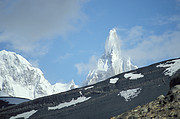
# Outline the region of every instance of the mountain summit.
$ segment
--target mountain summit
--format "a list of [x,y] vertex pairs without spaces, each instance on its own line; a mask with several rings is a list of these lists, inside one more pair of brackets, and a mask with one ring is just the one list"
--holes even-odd
[[106,41],[105,46],[105,50],[103,55],[98,60],[97,66],[96,69],[89,71],[89,73],[85,82],[85,85],[90,85],[96,83],[100,81],[102,81],[114,75],[127,71],[132,70],[138,68],[137,66],[131,64],[130,58],[124,58],[126,57],[122,56],[120,46],[120,41],[117,34],[116,29],[113,28],[109,33],[109,36]]
[[3,50],[4,51],[0,51],[0,89],[4,92],[12,96],[16,97],[20,97],[25,98],[32,99],[61,92],[69,90],[77,87],[74,83],[73,81],[68,84],[57,83],[54,85],[52,85],[45,79],[43,74],[41,70],[32,66],[26,59],[16,53]]

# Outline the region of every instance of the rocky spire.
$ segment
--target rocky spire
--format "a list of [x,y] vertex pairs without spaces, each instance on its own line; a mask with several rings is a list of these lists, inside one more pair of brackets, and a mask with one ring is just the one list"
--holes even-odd
[[121,55],[120,46],[120,41],[117,34],[116,29],[113,28],[111,31],[110,29],[109,36],[106,41],[105,48],[105,54],[107,55],[113,53],[111,52],[116,52],[116,54]]
[[135,69],[138,67],[131,64],[130,58],[126,58],[122,56],[120,46],[120,40],[117,34],[116,29],[112,28],[114,29],[110,30],[109,35],[106,41],[105,46],[105,51],[103,55],[99,59],[97,64],[97,68],[89,72],[89,73],[85,82],[85,85],[88,85],[93,84],[106,79],[114,75],[121,73],[125,71],[129,71],[130,70]]

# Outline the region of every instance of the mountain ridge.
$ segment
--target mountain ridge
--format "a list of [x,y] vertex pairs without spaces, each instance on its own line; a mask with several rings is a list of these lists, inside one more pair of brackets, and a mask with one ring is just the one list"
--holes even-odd
[[[176,75],[180,74],[180,58],[176,58],[178,59],[173,59],[157,63],[144,67],[134,70],[122,73],[109,78],[101,82],[91,85],[56,94],[49,96],[43,97],[27,102],[0,110],[0,116],[4,118],[4,119],[12,117],[23,116],[20,114],[31,113],[30,118],[35,119],[33,118],[39,119],[37,118],[57,119],[61,117],[62,119],[83,118],[89,118],[100,119],[109,118],[127,111],[139,105],[142,105],[154,100],[160,95],[166,95],[169,89],[169,83],[172,77]],[[169,68],[173,69],[174,64],[178,66],[178,70],[174,70],[171,76],[165,74]],[[127,73],[130,77],[124,78]],[[135,74],[142,74],[140,75],[133,75]]]
[[45,78],[41,70],[32,66],[27,60],[18,54],[17,54],[13,52],[2,50],[4,51],[0,51],[0,66],[1,64],[0,71],[0,89],[6,93],[12,96],[16,97],[20,97],[25,98],[32,99],[40,97],[47,95],[49,95],[60,92],[64,91],[69,90],[72,88],[76,88],[77,87],[74,83],[73,81],[68,84],[56,83],[58,84],[52,85],[45,79]]

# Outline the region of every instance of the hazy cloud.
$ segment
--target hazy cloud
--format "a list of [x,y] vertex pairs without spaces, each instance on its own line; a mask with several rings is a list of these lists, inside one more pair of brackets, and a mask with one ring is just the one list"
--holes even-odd
[[177,3],[180,4],[180,0],[176,0]]
[[[152,21],[154,25],[164,25],[176,22],[180,22],[180,16],[178,15],[168,16],[156,15],[158,16],[154,17]],[[179,1],[179,3],[180,3],[180,2]]]
[[92,57],[90,58],[88,63],[81,63],[75,64],[76,69],[77,68],[79,76],[80,75],[85,74],[91,70],[95,69],[97,66],[97,57],[93,55],[94,56],[90,56]]
[[56,62],[61,62],[65,60],[66,60],[72,56],[74,55],[70,53],[65,53],[67,54],[62,55],[57,58]]
[[[119,28],[118,30],[118,34],[121,41],[121,48],[123,56],[127,57],[131,57],[131,60],[135,65],[142,66],[163,60],[171,58],[179,57],[180,55],[180,51],[178,50],[180,47],[179,38],[180,40],[180,29],[177,28],[176,30],[172,31],[165,32],[159,35],[158,35],[151,31],[149,31],[145,29],[141,26],[135,26],[129,29],[123,29]],[[78,74],[82,75],[83,74],[87,73],[87,72],[96,68],[97,64],[97,57],[93,56],[89,59],[89,62],[87,63],[83,63],[75,64],[75,66],[78,70]]]
[[[149,62],[157,61],[161,60],[165,58],[170,58],[179,57],[180,55],[180,51],[178,50],[180,47],[179,38],[180,40],[180,31],[178,28],[177,30],[166,32],[163,33],[159,35],[153,34],[149,34],[144,31],[146,30],[141,30],[140,36],[130,39],[129,39],[128,35],[122,39],[121,39],[124,45],[127,46],[131,42],[138,41],[134,47],[128,47],[128,49],[126,48],[123,49],[123,53],[131,57],[132,61],[137,65],[139,65],[141,66]],[[133,28],[128,31],[130,31],[129,34],[131,34],[131,32],[135,32],[132,30]],[[140,38],[141,40],[137,39]],[[136,30],[135,28],[134,30]],[[144,35],[145,34],[147,35]]]
[[[123,29],[119,28],[118,31],[122,34],[118,34],[121,41],[124,41],[122,42],[121,42],[121,46],[124,48],[128,48],[129,50],[129,47],[135,47],[139,42],[143,40],[142,37],[144,35],[145,31],[142,26],[135,26],[130,29]],[[125,39],[127,40],[122,40]]]
[[[47,52],[47,47],[46,40],[53,39],[57,37],[57,36],[61,36],[65,35],[70,31],[75,30],[75,26],[81,22],[85,19],[85,15],[83,14],[81,10],[82,6],[85,1],[86,0],[13,0],[1,0],[0,3],[0,42],[4,42],[9,43],[11,44],[13,48],[24,52],[29,53],[36,51],[36,53],[40,51],[42,52],[39,54],[43,54]],[[44,46],[46,50],[41,50],[44,49]]]

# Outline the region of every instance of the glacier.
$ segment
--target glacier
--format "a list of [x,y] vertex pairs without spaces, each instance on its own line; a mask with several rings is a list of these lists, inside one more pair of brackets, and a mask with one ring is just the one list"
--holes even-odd
[[41,70],[38,68],[33,67],[27,60],[20,55],[13,52],[2,50],[4,51],[0,51],[0,90],[9,95],[15,97],[20,97],[29,99],[33,99],[49,95],[66,91],[78,87],[74,82],[73,80],[69,83],[65,84],[61,83],[57,83],[53,85],[50,84],[45,78]]
[[118,36],[115,28],[114,28],[109,32],[109,36],[106,41],[105,46],[105,50],[103,55],[98,59],[97,66],[95,69],[91,70],[87,76],[86,81],[82,84],[85,85],[89,85],[94,84],[98,82],[102,81],[110,77],[118,74],[124,72],[129,71],[135,69],[139,68],[138,67],[132,64],[129,56],[128,58],[122,55],[120,47],[120,40]]

